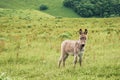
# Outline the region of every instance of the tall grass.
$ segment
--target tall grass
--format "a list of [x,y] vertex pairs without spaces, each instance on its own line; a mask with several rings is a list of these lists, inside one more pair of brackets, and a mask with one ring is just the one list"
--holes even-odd
[[[52,16],[44,15],[43,13],[39,13],[35,11],[29,12],[29,10],[16,10],[12,11],[6,10],[0,10],[3,13],[0,18],[0,39],[5,42],[0,42],[0,47],[2,44],[2,50],[0,53],[0,73],[6,73],[6,77],[8,77],[13,80],[67,80],[82,80],[80,79],[87,80],[119,80],[120,71],[119,66],[120,68],[120,54],[119,56],[120,49],[119,51],[120,43],[119,45],[120,39],[120,27],[119,29],[120,23],[119,24],[120,18],[88,18],[90,19],[84,18],[77,19],[75,18],[55,18]],[[60,45],[63,40],[68,39],[75,39],[75,40],[79,39],[79,36],[78,31],[81,27],[83,29],[87,28],[88,30],[88,38],[85,53],[83,57],[83,65],[81,68],[78,63],[76,69],[73,68],[73,57],[69,56],[66,62],[66,66],[64,69],[63,67],[59,68],[58,67],[57,63],[60,55]],[[16,13],[18,14],[13,15],[11,14]],[[7,16],[6,13],[10,13]],[[3,47],[3,43],[5,44]]]

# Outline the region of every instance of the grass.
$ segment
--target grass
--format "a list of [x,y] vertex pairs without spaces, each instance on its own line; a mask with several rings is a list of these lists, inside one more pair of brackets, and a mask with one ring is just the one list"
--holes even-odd
[[78,15],[72,10],[63,6],[63,0],[51,0],[53,1],[49,0],[29,0],[31,1],[27,0],[20,0],[22,1],[16,0],[1,0],[0,3],[0,8],[4,8],[15,9],[32,9],[39,10],[40,5],[43,4],[47,5],[49,9],[45,11],[44,12],[49,14],[53,16],[60,17],[74,17],[78,18],[80,16]]
[[[120,23],[119,24],[120,18],[67,18],[50,16],[50,15],[34,10],[26,9],[28,10],[4,9],[0,9],[0,63],[0,74],[2,77],[2,79],[21,80],[75,80],[119,80],[120,78],[120,54],[119,56],[120,49],[119,51],[120,43],[119,45],[120,39],[120,27],[119,29]],[[88,38],[84,56],[83,57],[83,65],[81,68],[78,63],[75,69],[73,67],[73,56],[69,56],[69,57],[66,62],[66,66],[64,69],[63,67],[59,68],[58,67],[57,63],[60,55],[60,45],[63,40],[70,39],[79,39],[79,35],[77,31],[81,28],[83,29],[87,28],[88,30]]]

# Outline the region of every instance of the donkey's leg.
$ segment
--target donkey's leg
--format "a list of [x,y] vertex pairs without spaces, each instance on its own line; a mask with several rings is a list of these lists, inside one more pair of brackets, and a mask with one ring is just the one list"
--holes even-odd
[[81,67],[82,65],[82,54],[84,53],[80,53],[79,56],[79,63]]
[[82,57],[79,57],[79,63],[81,67],[82,65]]
[[59,68],[63,59],[63,55],[61,55],[58,63],[58,66]]
[[68,56],[68,54],[65,54],[63,58],[63,65],[65,68],[65,62]]
[[77,61],[77,54],[75,54],[74,57],[74,68],[75,68]]

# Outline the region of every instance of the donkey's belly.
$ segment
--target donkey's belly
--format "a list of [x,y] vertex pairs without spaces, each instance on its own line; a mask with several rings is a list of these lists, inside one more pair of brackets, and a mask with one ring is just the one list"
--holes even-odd
[[68,52],[68,54],[74,56],[74,53],[72,52]]
[[73,49],[69,49],[65,51],[67,52],[66,53],[70,55],[74,55],[74,50]]

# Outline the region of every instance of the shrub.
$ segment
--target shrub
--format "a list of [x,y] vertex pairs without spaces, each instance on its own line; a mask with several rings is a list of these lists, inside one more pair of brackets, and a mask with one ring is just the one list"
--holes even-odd
[[64,0],[63,3],[64,6],[72,9],[79,15],[82,17],[95,17],[93,16],[98,17],[110,17],[112,15],[116,16],[120,16],[120,0]]
[[49,8],[45,5],[43,3],[40,7],[40,10],[47,10]]
[[68,32],[65,32],[61,34],[60,33],[59,38],[63,39],[67,39],[65,38],[70,39],[72,35],[72,34]]

